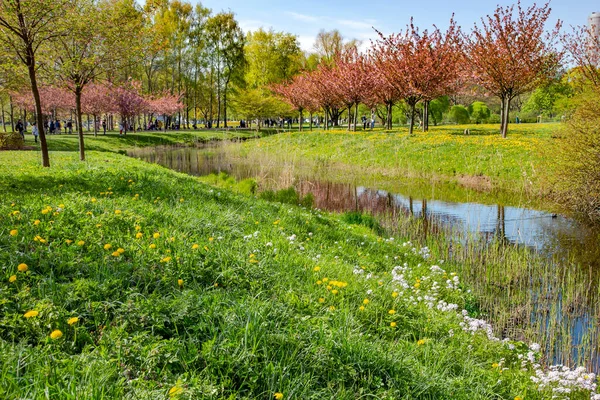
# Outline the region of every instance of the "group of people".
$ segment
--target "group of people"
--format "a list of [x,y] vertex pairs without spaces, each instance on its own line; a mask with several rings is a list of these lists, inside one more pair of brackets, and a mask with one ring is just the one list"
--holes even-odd
[[369,122],[367,118],[363,113],[361,120],[363,124],[363,129],[366,130],[368,126],[372,129],[374,129],[375,123],[375,116],[372,112],[371,117]]

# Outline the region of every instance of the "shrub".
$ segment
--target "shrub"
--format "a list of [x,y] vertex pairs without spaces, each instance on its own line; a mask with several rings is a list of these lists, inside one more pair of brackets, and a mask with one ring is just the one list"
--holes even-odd
[[490,110],[484,102],[477,101],[472,103],[469,107],[468,111],[473,121],[478,124],[487,122],[491,114]]
[[575,210],[585,218],[595,222],[600,222],[600,93],[595,93],[581,95],[576,99],[577,105],[575,110],[567,120],[563,128],[563,140],[558,149],[556,178],[558,191],[557,196],[559,201],[569,208]]
[[458,124],[468,124],[470,121],[469,113],[467,109],[463,106],[461,105],[456,105],[451,108],[450,113],[450,120]]

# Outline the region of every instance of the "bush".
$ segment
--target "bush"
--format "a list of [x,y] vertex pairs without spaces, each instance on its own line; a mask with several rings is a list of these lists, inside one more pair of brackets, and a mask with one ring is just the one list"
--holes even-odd
[[485,103],[478,101],[472,103],[469,107],[468,111],[473,121],[478,124],[482,123],[486,123],[490,117],[491,113],[489,107]]
[[470,121],[469,113],[468,111],[464,106],[460,105],[456,105],[451,108],[450,113],[450,117],[451,121],[456,123],[459,124],[468,124]]
[[576,100],[577,107],[564,125],[562,134],[563,140],[558,151],[555,176],[557,181],[556,186],[558,190],[557,197],[565,206],[574,210],[585,218],[596,223],[600,222],[600,93],[580,95]]

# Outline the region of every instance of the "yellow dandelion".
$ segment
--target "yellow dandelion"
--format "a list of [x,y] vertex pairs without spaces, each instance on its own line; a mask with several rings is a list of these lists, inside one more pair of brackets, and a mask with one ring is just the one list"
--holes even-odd
[[184,279],[178,279],[178,281],[177,281],[179,286],[183,286],[184,281],[182,280]]
[[367,305],[368,303],[369,305],[370,300],[366,298],[363,300],[363,304]]
[[420,287],[420,283],[418,282],[414,284],[415,289],[416,288],[419,288]]
[[329,280],[329,279],[325,277],[325,278],[322,279],[323,282],[328,282]]
[[320,271],[321,268],[319,266],[315,266],[313,269],[313,271],[317,272]]
[[162,259],[161,262],[166,263],[171,261],[173,259],[170,257],[166,257]]
[[398,292],[393,292],[392,295],[393,299],[394,298],[398,297]]
[[141,232],[137,232],[135,237],[138,239],[142,237],[143,237],[143,234]]
[[116,250],[119,254],[122,254],[126,251],[122,248],[119,248]]
[[112,247],[112,245],[107,243],[107,244],[104,245],[104,249],[107,250],[111,249]]
[[214,241],[214,238],[213,237],[209,237],[208,241],[209,239],[209,243],[210,242]]
[[275,392],[277,393],[274,393],[274,396],[275,400],[282,400],[284,396],[283,393],[279,392]]
[[118,257],[122,254],[117,251],[114,251],[114,252],[110,254],[114,257]]
[[72,326],[72,325],[76,324],[79,320],[79,318],[77,317],[72,317],[67,320],[68,325]]
[[492,365],[492,369],[493,367],[494,369],[499,367],[499,364],[497,363],[493,363]]
[[120,210],[115,210],[115,214],[118,215],[119,215],[123,212]]
[[37,226],[38,225],[40,224],[40,220],[35,220],[33,224]]
[[12,283],[16,281],[17,280],[17,276],[15,275],[11,275],[9,278],[9,282]]
[[417,341],[417,345],[420,346],[426,344],[427,340],[425,339],[421,339]]
[[91,198],[91,202],[94,203],[97,201],[96,198]]
[[522,397],[518,396],[517,396],[513,399],[516,400],[523,400]]
[[74,243],[73,242],[73,240],[67,239],[64,241],[68,244]]
[[333,305],[329,307],[330,312],[331,311],[334,311],[335,309],[335,308]]
[[79,246],[81,246],[85,245],[85,241],[81,240],[77,242],[78,247]]
[[56,329],[57,330],[52,331],[50,335],[51,338],[55,340],[60,339],[63,335],[63,334],[60,330]]
[[318,301],[320,303],[324,303],[325,301],[325,299],[323,298],[319,298]]
[[169,391],[168,393],[169,397],[175,397],[183,393],[183,388],[182,388],[179,386],[173,386]]
[[325,288],[328,290],[331,290],[332,288],[333,287],[329,285]]
[[48,214],[50,210],[46,209],[44,209],[40,212],[45,215]]
[[180,200],[180,203],[183,203],[184,202],[184,198],[180,198],[179,202]]
[[35,310],[30,310],[24,314],[24,317],[28,319],[34,317],[38,316],[39,314],[39,312]]
[[338,290],[335,289],[330,292],[334,295],[338,294]]
[[153,234],[153,238],[157,239],[158,238],[160,237],[160,233],[156,232]]
[[397,323],[395,322],[391,322],[390,325],[392,327],[396,327],[397,325]]
[[151,249],[155,249],[156,248],[156,244],[153,243],[149,245],[150,250]]
[[204,250],[207,251],[209,251],[209,248],[206,246],[204,246]]
[[12,236],[16,236],[18,234],[18,230],[14,229],[12,230],[8,233]]
[[192,247],[193,250],[195,250],[199,248],[199,245],[197,244],[193,244]]
[[23,263],[22,263],[20,264],[19,264],[17,268],[19,272],[25,272],[29,269],[28,268],[27,264]]
[[320,280],[316,281],[317,286],[318,285],[321,285],[323,282]]
[[137,225],[136,224],[135,229],[136,231],[140,231],[141,230],[141,226]]
[[365,307],[364,306],[360,306],[359,309],[360,311],[364,311],[365,309]]
[[388,314],[393,315],[397,312],[393,309],[390,309],[388,312]]

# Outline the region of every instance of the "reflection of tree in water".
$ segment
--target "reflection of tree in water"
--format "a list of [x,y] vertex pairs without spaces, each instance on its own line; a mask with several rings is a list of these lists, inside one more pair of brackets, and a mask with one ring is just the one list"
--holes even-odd
[[[507,223],[514,225],[514,221],[507,217],[507,207],[497,204],[492,224],[477,227],[477,235],[470,238],[465,217],[454,203],[442,204],[414,199],[387,192],[358,187],[352,184],[304,179],[294,176],[294,171],[281,166],[263,165],[245,160],[238,162],[222,152],[200,152],[195,149],[178,148],[163,152],[144,149],[137,156],[182,172],[197,175],[225,172],[239,179],[256,178],[263,189],[278,190],[288,188],[291,182],[302,197],[312,193],[315,208],[337,212],[356,211],[373,215],[391,232],[418,234],[416,238],[424,244],[429,240],[435,241],[447,253],[441,255],[444,259],[456,261],[459,272],[478,294],[481,308],[489,313],[489,318],[494,322],[499,334],[518,339],[538,340],[545,344],[550,361],[574,365],[581,358],[586,360],[587,366],[598,370],[598,354],[597,349],[599,329],[595,323],[600,317],[600,306],[598,302],[600,283],[600,248],[597,234],[592,231],[583,231],[562,221],[548,220],[541,230],[545,236],[535,241],[544,245],[535,252],[511,242],[514,238],[507,230]],[[405,232],[398,231],[401,220],[415,222]]]

